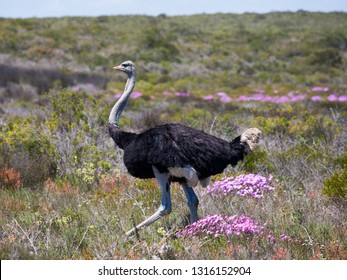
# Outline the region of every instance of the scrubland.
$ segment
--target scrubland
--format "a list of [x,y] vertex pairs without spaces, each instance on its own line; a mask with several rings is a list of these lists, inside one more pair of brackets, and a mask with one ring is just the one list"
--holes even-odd
[[[346,60],[347,54],[346,13],[323,14],[299,12],[287,13],[229,15],[225,14],[176,17],[158,16],[39,19],[0,19],[0,113],[0,259],[347,259],[346,223],[347,181],[347,115]],[[195,188],[200,200],[199,216],[201,220],[195,225],[188,226],[189,213],[181,185],[172,184],[173,212],[130,238],[124,233],[153,213],[159,205],[160,193],[156,181],[135,179],[128,174],[122,162],[122,152],[109,138],[107,128],[110,109],[123,89],[126,78],[113,72],[111,67],[127,59],[133,60],[137,64],[138,80],[134,94],[121,118],[121,128],[135,133],[164,122],[180,122],[225,139],[233,139],[249,127],[258,127],[263,133],[259,147],[235,168],[228,167],[223,174],[213,177],[209,189]]]

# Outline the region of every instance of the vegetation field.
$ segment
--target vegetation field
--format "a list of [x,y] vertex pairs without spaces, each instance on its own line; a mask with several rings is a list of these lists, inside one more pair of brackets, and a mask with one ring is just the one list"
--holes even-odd
[[[301,11],[296,13],[247,14],[222,14],[175,17],[124,16],[87,18],[77,17],[34,19],[0,19],[0,259],[347,259],[347,38],[347,13],[310,13]],[[126,77],[113,71],[112,67],[130,58],[136,65],[138,81],[131,99],[121,119],[121,129],[137,132],[165,122],[180,122],[225,139],[233,139],[249,127],[258,127],[263,133],[259,147],[242,162],[213,177],[209,188],[195,188],[200,199],[199,222],[189,226],[189,213],[182,187],[177,184],[172,185],[173,212],[130,238],[124,233],[155,212],[160,202],[160,192],[156,181],[135,179],[128,174],[122,160],[122,152],[108,136],[108,114],[125,86]]]

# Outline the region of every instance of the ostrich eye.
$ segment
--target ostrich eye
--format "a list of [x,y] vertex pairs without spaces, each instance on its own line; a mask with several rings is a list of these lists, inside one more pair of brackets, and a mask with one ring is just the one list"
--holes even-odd
[[129,64],[122,64],[123,68],[124,66],[125,68],[129,66]]

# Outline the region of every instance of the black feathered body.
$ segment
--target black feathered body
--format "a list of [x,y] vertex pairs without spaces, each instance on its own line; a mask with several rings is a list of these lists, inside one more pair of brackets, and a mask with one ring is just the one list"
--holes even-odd
[[[160,172],[167,172],[169,167],[184,167],[188,166],[193,167],[196,171],[199,179],[203,179],[220,173],[226,168],[228,164],[236,165],[238,161],[243,159],[246,154],[250,152],[248,145],[240,141],[240,136],[229,142],[199,130],[194,129],[178,123],[171,123],[158,126],[147,130],[139,134],[124,132],[112,125],[109,126],[110,135],[118,146],[124,150],[124,163],[131,175],[140,178],[151,178],[155,177],[151,166],[155,166]],[[180,181],[180,178],[172,178],[172,181]]]

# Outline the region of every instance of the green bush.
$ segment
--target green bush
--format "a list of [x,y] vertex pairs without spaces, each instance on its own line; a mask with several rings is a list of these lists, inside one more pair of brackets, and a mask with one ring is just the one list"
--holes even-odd
[[13,168],[21,174],[23,186],[33,187],[42,184],[45,180],[56,172],[57,162],[57,150],[51,142],[49,135],[40,124],[37,123],[33,116],[28,118],[20,119],[8,122],[3,131],[0,131],[0,143],[2,151],[0,158],[0,166],[8,166]]
[[52,132],[57,129],[65,129],[70,130],[81,122],[86,122],[86,116],[84,110],[87,106],[89,100],[89,102],[93,99],[87,97],[85,93],[77,92],[64,89],[60,91],[49,91],[48,95],[50,103],[50,119],[46,123]]
[[252,122],[252,125],[259,128],[262,131],[266,134],[282,134],[286,132],[290,124],[289,120],[287,118],[278,116],[272,117],[267,117],[258,116],[260,117],[256,117]]
[[323,194],[332,199],[336,201],[341,201],[345,203],[347,202],[347,168],[342,169],[344,170],[339,170],[331,176],[324,181],[324,183]]
[[333,48],[325,48],[327,49],[319,50],[315,51],[310,57],[309,55],[309,61],[312,65],[316,65],[330,67],[328,66],[336,67],[340,66],[342,63],[342,57],[339,51]]
[[274,171],[274,167],[272,163],[270,158],[265,150],[261,150],[257,149],[256,150],[247,155],[241,163],[241,170],[252,173],[263,172],[261,173],[266,172],[270,173]]

